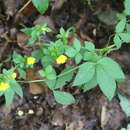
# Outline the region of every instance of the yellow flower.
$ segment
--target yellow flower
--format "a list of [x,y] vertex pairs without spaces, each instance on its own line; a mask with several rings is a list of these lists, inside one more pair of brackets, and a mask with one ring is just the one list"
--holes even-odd
[[0,84],[0,91],[4,91],[8,89],[10,87],[8,83],[2,82]]
[[33,65],[36,61],[37,60],[33,57],[28,57],[27,60],[27,64],[32,64]]
[[10,76],[15,79],[17,76],[17,74],[15,72]]
[[56,60],[57,64],[62,64],[66,62],[67,61],[67,57],[63,55],[60,55]]

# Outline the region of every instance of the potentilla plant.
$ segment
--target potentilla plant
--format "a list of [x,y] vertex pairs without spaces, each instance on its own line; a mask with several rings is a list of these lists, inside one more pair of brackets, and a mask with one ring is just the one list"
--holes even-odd
[[[52,41],[49,43],[44,43],[38,44],[39,48],[36,51],[32,52],[31,56],[23,56],[13,51],[12,60],[14,64],[14,69],[7,70],[3,69],[3,73],[0,76],[0,94],[5,96],[7,106],[12,103],[13,97],[15,92],[22,97],[23,95],[22,90],[17,82],[21,82],[15,80],[16,76],[14,71],[18,72],[20,76],[23,80],[22,82],[44,82],[48,88],[52,91],[55,99],[58,103],[63,104],[71,104],[75,103],[75,99],[71,93],[62,91],[64,86],[69,83],[74,87],[80,86],[81,89],[85,92],[98,86],[106,97],[110,100],[117,94],[122,102],[122,95],[117,92],[117,88],[116,83],[125,81],[125,76],[119,64],[111,58],[107,56],[107,54],[120,48],[121,48],[123,43],[130,43],[130,33],[126,17],[128,14],[128,8],[125,12],[127,15],[123,15],[120,19],[115,28],[115,33],[113,39],[113,43],[105,48],[99,49],[95,47],[94,43],[87,41],[85,41],[81,44],[80,40],[73,35],[72,41],[70,44],[69,37],[70,33],[75,35],[74,29],[70,28],[65,31],[65,29],[61,28],[56,41]],[[51,31],[47,25],[42,24],[34,26],[36,27],[22,29],[21,31],[30,36],[27,45],[32,45],[36,43],[41,41],[43,35],[46,35],[46,33]],[[43,77],[43,80],[27,81],[26,78],[26,68],[34,68],[34,63],[41,63],[43,69],[39,70],[39,74]],[[70,60],[74,61],[73,67],[66,63]],[[65,66],[58,73],[56,68],[62,66],[60,65]],[[12,95],[10,99],[8,95]]]

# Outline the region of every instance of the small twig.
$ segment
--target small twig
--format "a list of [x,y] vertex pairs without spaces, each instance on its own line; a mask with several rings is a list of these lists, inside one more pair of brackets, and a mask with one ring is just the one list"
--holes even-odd
[[20,13],[30,4],[32,0],[30,0],[17,12]]

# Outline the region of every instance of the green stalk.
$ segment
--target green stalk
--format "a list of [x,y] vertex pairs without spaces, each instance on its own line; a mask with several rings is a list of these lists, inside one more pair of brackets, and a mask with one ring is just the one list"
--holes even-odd
[[[58,78],[68,74],[69,73],[74,71],[78,69],[80,66],[77,66],[72,69],[68,71],[63,73],[56,76]],[[23,83],[28,83],[41,82],[46,81],[44,80],[32,80],[28,81],[30,80],[20,81],[20,80],[16,82]]]

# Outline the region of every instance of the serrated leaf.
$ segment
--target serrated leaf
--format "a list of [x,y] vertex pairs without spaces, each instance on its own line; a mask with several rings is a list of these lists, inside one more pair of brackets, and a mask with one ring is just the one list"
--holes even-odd
[[52,66],[50,65],[48,65],[45,69],[46,74],[47,73],[51,73],[53,70]]
[[124,1],[125,9],[125,13],[127,13],[127,15],[130,15],[130,0],[126,0]]
[[81,65],[77,74],[74,81],[73,86],[81,85],[91,80],[95,72],[95,64],[91,62],[87,62],[85,63],[84,63]]
[[4,92],[4,93],[6,104],[6,106],[8,106],[12,104],[14,96],[14,91],[10,88],[8,89]]
[[91,42],[85,41],[84,44],[85,44],[85,48],[90,51],[94,51],[95,47],[93,43]]
[[96,73],[91,80],[89,82],[85,83],[85,84],[82,88],[84,92],[88,91],[93,88],[97,86],[97,84]]
[[19,68],[18,67],[18,71],[20,75],[23,79],[26,79],[26,73],[23,69]]
[[46,75],[45,71],[43,70],[39,70],[39,74],[43,77],[47,76]]
[[119,35],[121,38],[123,42],[130,43],[130,34],[126,33],[120,33]]
[[71,58],[75,56],[77,52],[76,49],[73,48],[69,46],[69,47],[66,48],[65,53],[68,57],[72,57]]
[[55,89],[56,79],[51,80],[45,79],[45,82],[48,88],[52,90],[54,90]]
[[49,0],[32,0],[32,1],[34,5],[41,14],[45,13],[45,12],[48,8],[49,4]]
[[83,59],[84,57],[84,60],[96,62],[97,61],[102,57],[100,56],[99,56],[94,52],[87,52],[87,50],[84,54]]
[[[69,72],[69,73],[58,78],[56,82],[55,89],[57,89],[63,87],[66,83],[67,82],[71,80],[73,76],[74,72]],[[65,69],[61,72],[60,76],[61,75],[64,74],[69,71],[73,69],[75,67],[69,67]]]
[[16,52],[14,50],[13,55],[13,62],[17,63],[15,64],[22,62],[20,61],[24,58]]
[[70,93],[58,91],[53,91],[55,99],[59,104],[64,104],[68,105],[73,104],[75,103],[75,99],[74,98]]
[[43,54],[42,50],[40,49],[37,50],[32,52],[32,57],[34,57],[35,58],[37,62],[42,58]]
[[103,58],[98,62],[103,66],[103,67],[107,74],[108,75],[114,79],[118,82],[124,82],[125,80],[125,76],[121,68],[118,63],[111,59],[112,58],[105,57]]
[[32,35],[31,34],[34,29],[35,28],[23,28],[25,29],[21,29],[20,31],[28,35]]
[[48,80],[52,80],[56,79],[56,77],[55,73],[51,73],[46,76],[46,77]]
[[129,100],[124,96],[118,93],[118,96],[120,100],[120,105],[122,109],[127,116],[128,117],[130,117],[130,100]]
[[81,48],[81,45],[79,40],[75,38],[74,41],[74,45],[75,49],[79,52]]
[[126,18],[125,18],[121,20],[116,26],[115,32],[118,33],[124,32],[122,31],[124,30],[126,23]]
[[15,93],[16,91],[16,95],[17,93],[22,99],[23,97],[23,93],[22,89],[19,84],[15,81],[12,80],[10,83],[12,88]]
[[127,125],[127,130],[130,130],[130,124]]
[[119,48],[120,48],[122,44],[122,40],[120,38],[118,34],[117,33],[114,37],[114,43],[118,49]]
[[75,57],[75,61],[77,65],[78,64],[80,63],[82,59],[82,55],[79,53],[77,53]]
[[102,67],[99,63],[96,67],[97,81],[101,90],[108,99],[110,100],[114,97],[116,89],[116,84],[114,80],[114,79],[111,78],[104,70],[103,65]]

